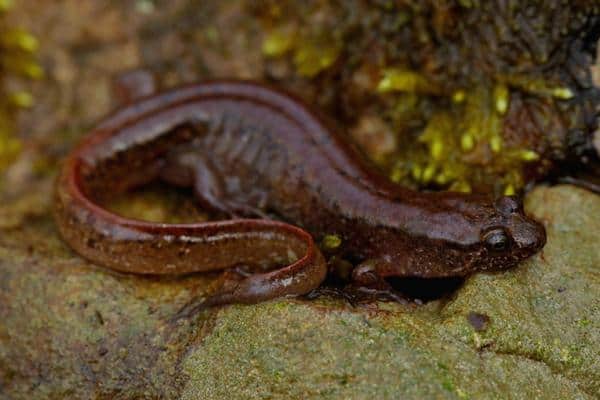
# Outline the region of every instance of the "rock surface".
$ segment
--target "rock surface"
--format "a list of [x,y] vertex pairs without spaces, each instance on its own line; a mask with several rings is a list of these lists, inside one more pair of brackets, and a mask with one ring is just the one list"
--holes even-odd
[[35,193],[36,203],[21,197],[0,206],[0,214],[17,216],[0,231],[0,399],[107,398],[297,399],[440,398],[507,398],[594,399],[600,391],[600,252],[596,249],[600,222],[600,197],[570,186],[537,189],[528,196],[527,208],[548,227],[548,244],[540,255],[514,269],[497,275],[479,274],[469,278],[451,298],[430,302],[420,307],[385,303],[354,308],[340,299],[323,297],[317,300],[284,300],[249,306],[231,306],[201,314],[193,320],[174,323],[169,318],[196,292],[207,286],[208,276],[195,276],[174,280],[158,280],[112,274],[95,267],[73,254],[59,239],[48,209],[49,186],[43,186]]

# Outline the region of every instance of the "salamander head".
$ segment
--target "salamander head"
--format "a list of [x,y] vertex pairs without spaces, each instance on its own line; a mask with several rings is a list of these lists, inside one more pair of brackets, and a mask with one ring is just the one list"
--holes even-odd
[[522,204],[517,198],[510,196],[504,196],[496,200],[493,205],[494,212],[484,220],[480,234],[482,255],[479,269],[502,269],[507,268],[537,253],[546,243],[546,232],[541,224],[525,215]]
[[546,244],[546,235],[544,227],[539,223],[526,215],[523,210],[522,204],[517,198],[510,196],[503,196],[486,206],[477,224],[479,236],[479,244],[475,246],[467,260],[471,270],[497,270],[509,268],[539,251]]
[[[433,213],[427,218],[415,218],[414,221],[424,221],[429,229],[426,236],[409,237],[407,245],[406,236],[399,235],[399,241],[382,237],[376,241],[381,244],[379,252],[388,265],[385,269],[385,275],[396,276],[417,276],[425,278],[457,276],[461,276],[480,271],[492,271],[508,269],[523,260],[533,255],[543,247],[546,241],[545,229],[541,224],[525,215],[521,202],[514,197],[501,197],[494,201],[484,196],[443,193],[432,204],[436,205]],[[389,238],[393,238],[394,233],[388,233]]]

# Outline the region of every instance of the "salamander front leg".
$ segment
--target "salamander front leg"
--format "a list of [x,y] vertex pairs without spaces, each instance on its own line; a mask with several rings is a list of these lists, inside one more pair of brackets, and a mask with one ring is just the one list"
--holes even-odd
[[170,184],[182,187],[192,187],[197,201],[204,209],[218,214],[223,217],[232,218],[267,218],[266,214],[255,208],[229,199],[227,195],[225,182],[220,172],[209,159],[194,151],[180,151],[170,154],[167,158],[161,172],[161,178]]
[[268,219],[267,214],[250,205],[244,204],[227,197],[224,179],[210,160],[197,155],[195,161],[195,177],[193,186],[196,197],[202,205],[212,210],[222,214],[230,218],[259,218]]
[[352,273],[352,289],[361,295],[366,297],[370,300],[374,299],[378,300],[398,302],[404,304],[408,303],[407,299],[395,290],[383,277],[380,271],[382,266],[375,260],[367,260],[356,267]]

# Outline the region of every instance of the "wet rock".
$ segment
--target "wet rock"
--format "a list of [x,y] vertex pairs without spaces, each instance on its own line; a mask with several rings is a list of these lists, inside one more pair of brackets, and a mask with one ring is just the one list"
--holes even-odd
[[[514,269],[498,274],[476,274],[451,296],[419,306],[384,303],[353,308],[341,299],[323,297],[316,300],[281,300],[250,306],[230,306],[202,313],[190,321],[170,322],[170,318],[193,294],[204,289],[212,278],[200,275],[179,279],[164,280],[112,274],[80,259],[61,242],[48,211],[32,213],[14,205],[1,205],[28,216],[0,231],[0,397],[15,399],[50,398],[214,398],[305,398],[309,399],[366,398],[593,398],[600,389],[600,313],[597,240],[600,224],[600,197],[572,186],[551,187],[539,187],[528,196],[527,208],[548,227],[548,244],[538,256]],[[487,316],[485,329],[477,329],[469,319],[470,312]]]

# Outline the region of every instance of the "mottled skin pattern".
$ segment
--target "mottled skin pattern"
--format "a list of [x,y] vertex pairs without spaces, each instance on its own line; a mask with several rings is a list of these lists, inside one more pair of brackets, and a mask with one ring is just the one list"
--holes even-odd
[[[223,269],[241,264],[259,266],[266,269],[289,264],[273,271],[226,282],[211,299],[212,303],[259,301],[279,296],[305,293],[318,286],[325,277],[326,265],[312,238],[319,240],[326,235],[336,235],[342,240],[337,253],[361,263],[353,272],[355,283],[379,289],[386,286],[382,278],[389,276],[437,277],[462,276],[478,271],[506,269],[537,252],[546,243],[544,227],[525,215],[519,202],[510,196],[494,200],[482,196],[452,193],[418,193],[390,183],[353,148],[346,143],[334,127],[292,96],[254,83],[221,80],[180,88],[131,104],[102,122],[70,156],[57,183],[56,218],[64,238],[79,253],[97,263],[129,273],[174,274]],[[192,187],[201,204],[233,220],[179,225],[142,222],[119,217],[97,205],[109,196],[159,178],[173,185]]]

